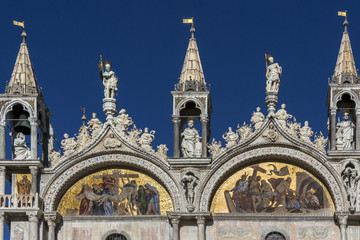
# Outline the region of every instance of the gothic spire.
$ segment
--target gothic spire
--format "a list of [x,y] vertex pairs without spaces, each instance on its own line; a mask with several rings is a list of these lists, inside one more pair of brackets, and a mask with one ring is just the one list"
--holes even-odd
[[345,16],[345,20],[343,24],[344,26],[344,30],[341,43],[339,52],[335,68],[333,78],[333,82],[339,84],[348,83],[353,84],[357,82],[358,75],[357,72],[350,42],[350,40],[347,28],[348,27],[348,23],[346,15]]
[[26,37],[25,28],[20,36],[23,38],[23,42],[21,43],[20,48],[14,67],[12,75],[6,89],[6,94],[38,94],[39,92],[37,83],[32,64],[28,50],[26,42]]

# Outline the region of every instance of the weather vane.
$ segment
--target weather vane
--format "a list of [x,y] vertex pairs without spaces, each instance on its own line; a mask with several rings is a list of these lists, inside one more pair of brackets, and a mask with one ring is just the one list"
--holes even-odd
[[187,24],[185,23],[191,23],[193,27],[194,24],[193,17],[189,18],[191,19],[183,19],[183,23]]
[[344,16],[346,20],[347,16],[347,10],[343,11],[345,12],[338,11],[338,16]]
[[24,29],[25,29],[24,21],[22,22],[20,22],[13,20],[13,25],[20,26]]

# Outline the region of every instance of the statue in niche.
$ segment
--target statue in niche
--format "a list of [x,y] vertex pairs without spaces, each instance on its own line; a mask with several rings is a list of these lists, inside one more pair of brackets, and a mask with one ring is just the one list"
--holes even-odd
[[349,112],[345,111],[344,111],[342,115],[343,117],[343,121],[338,120],[338,122],[336,126],[336,149],[339,150],[353,150],[354,134],[354,130],[355,126],[353,122],[349,120],[350,116]]
[[304,141],[305,142],[311,143],[310,137],[312,137],[314,133],[313,132],[311,128],[310,129],[309,124],[307,120],[306,122],[305,120],[304,125],[299,131],[300,131],[300,139]]
[[360,175],[359,177],[358,172],[355,168],[350,167],[346,167],[344,171],[343,172],[343,179],[348,196],[348,197],[350,204],[350,211],[355,211],[356,207],[357,193],[358,183],[360,179]]
[[260,128],[265,120],[265,119],[264,115],[259,111],[261,110],[260,107],[257,107],[256,110],[256,112],[253,112],[253,114],[250,120],[250,122],[254,125],[255,131]]
[[91,138],[94,139],[100,132],[103,126],[103,124],[97,117],[96,113],[92,113],[92,118],[88,123],[88,127],[87,127],[90,132],[92,132]]
[[285,111],[286,105],[284,104],[282,104],[280,109],[276,112],[275,117],[277,119],[281,126],[285,128],[286,126],[287,120],[292,118],[293,116],[289,114],[288,115],[286,109]]
[[267,81],[266,92],[273,92],[278,93],[280,82],[280,78],[282,73],[282,69],[279,65],[278,63],[274,63],[274,59],[270,53],[267,57],[266,55],[266,66],[267,70],[266,75]]
[[130,127],[133,123],[132,118],[127,114],[125,109],[121,109],[118,116],[115,118],[114,119],[115,126],[117,130],[121,133],[124,133],[128,131],[129,125]]
[[[198,179],[193,173],[189,172],[182,177],[181,182],[182,185],[185,191],[186,199],[189,205],[192,206],[193,206],[195,194],[195,192],[194,190],[197,184],[198,180]],[[189,207],[188,210],[191,211],[190,209],[194,210],[194,208]]]
[[30,150],[27,146],[25,142],[25,136],[23,133],[19,132],[20,133],[17,133],[16,137],[14,140],[14,160],[22,160],[29,159],[31,154]]
[[30,194],[31,190],[31,181],[27,179],[27,177],[28,176],[24,175],[22,176],[22,180],[16,182],[17,190],[19,195],[26,195]]
[[49,124],[49,133],[48,148],[48,152],[50,153],[54,151],[54,146],[55,136],[53,126],[52,124]]
[[105,98],[114,98],[115,94],[118,90],[118,79],[113,71],[111,71],[111,69],[112,63],[109,61],[102,61],[102,57],[100,55],[100,59],[99,68],[100,78],[102,79],[104,87],[104,94]]
[[74,153],[77,146],[77,144],[74,138],[75,137],[69,138],[69,136],[66,132],[64,135],[65,140],[64,138],[61,142],[61,146],[64,151],[64,156],[67,157]]
[[197,157],[201,157],[201,150],[202,148],[200,138],[197,130],[193,128],[196,121],[194,118],[189,118],[187,122],[189,127],[185,129],[181,134],[181,136],[183,139],[181,143],[181,148],[183,156],[187,158]]
[[149,132],[148,128],[145,128],[143,133],[139,139],[139,143],[141,147],[148,151],[153,151],[152,146],[151,148],[151,143],[152,143],[155,137],[155,135],[154,137],[155,131],[153,130]]
[[226,148],[230,148],[236,145],[238,141],[239,137],[238,134],[233,132],[231,127],[228,128],[229,131],[222,136],[225,141],[227,142],[226,147]]

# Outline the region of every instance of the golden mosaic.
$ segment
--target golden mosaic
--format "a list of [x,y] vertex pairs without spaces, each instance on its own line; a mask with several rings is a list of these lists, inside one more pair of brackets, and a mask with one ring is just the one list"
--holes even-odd
[[32,179],[31,174],[15,174],[15,190],[16,194],[27,195],[31,193],[31,184]]

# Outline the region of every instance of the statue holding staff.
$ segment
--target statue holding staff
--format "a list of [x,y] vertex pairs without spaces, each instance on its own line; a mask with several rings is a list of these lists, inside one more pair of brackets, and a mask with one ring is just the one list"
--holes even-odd
[[106,98],[114,98],[115,94],[118,90],[118,79],[113,71],[111,71],[111,69],[112,63],[109,61],[102,61],[102,57],[100,54],[99,70],[100,78],[102,79],[104,87],[105,87],[104,92],[105,99]]
[[280,83],[280,78],[282,73],[282,69],[279,65],[278,63],[274,63],[274,59],[271,54],[267,55],[266,53],[265,55],[266,63],[266,67],[267,71],[266,74],[267,82],[266,91],[269,92],[278,92]]

